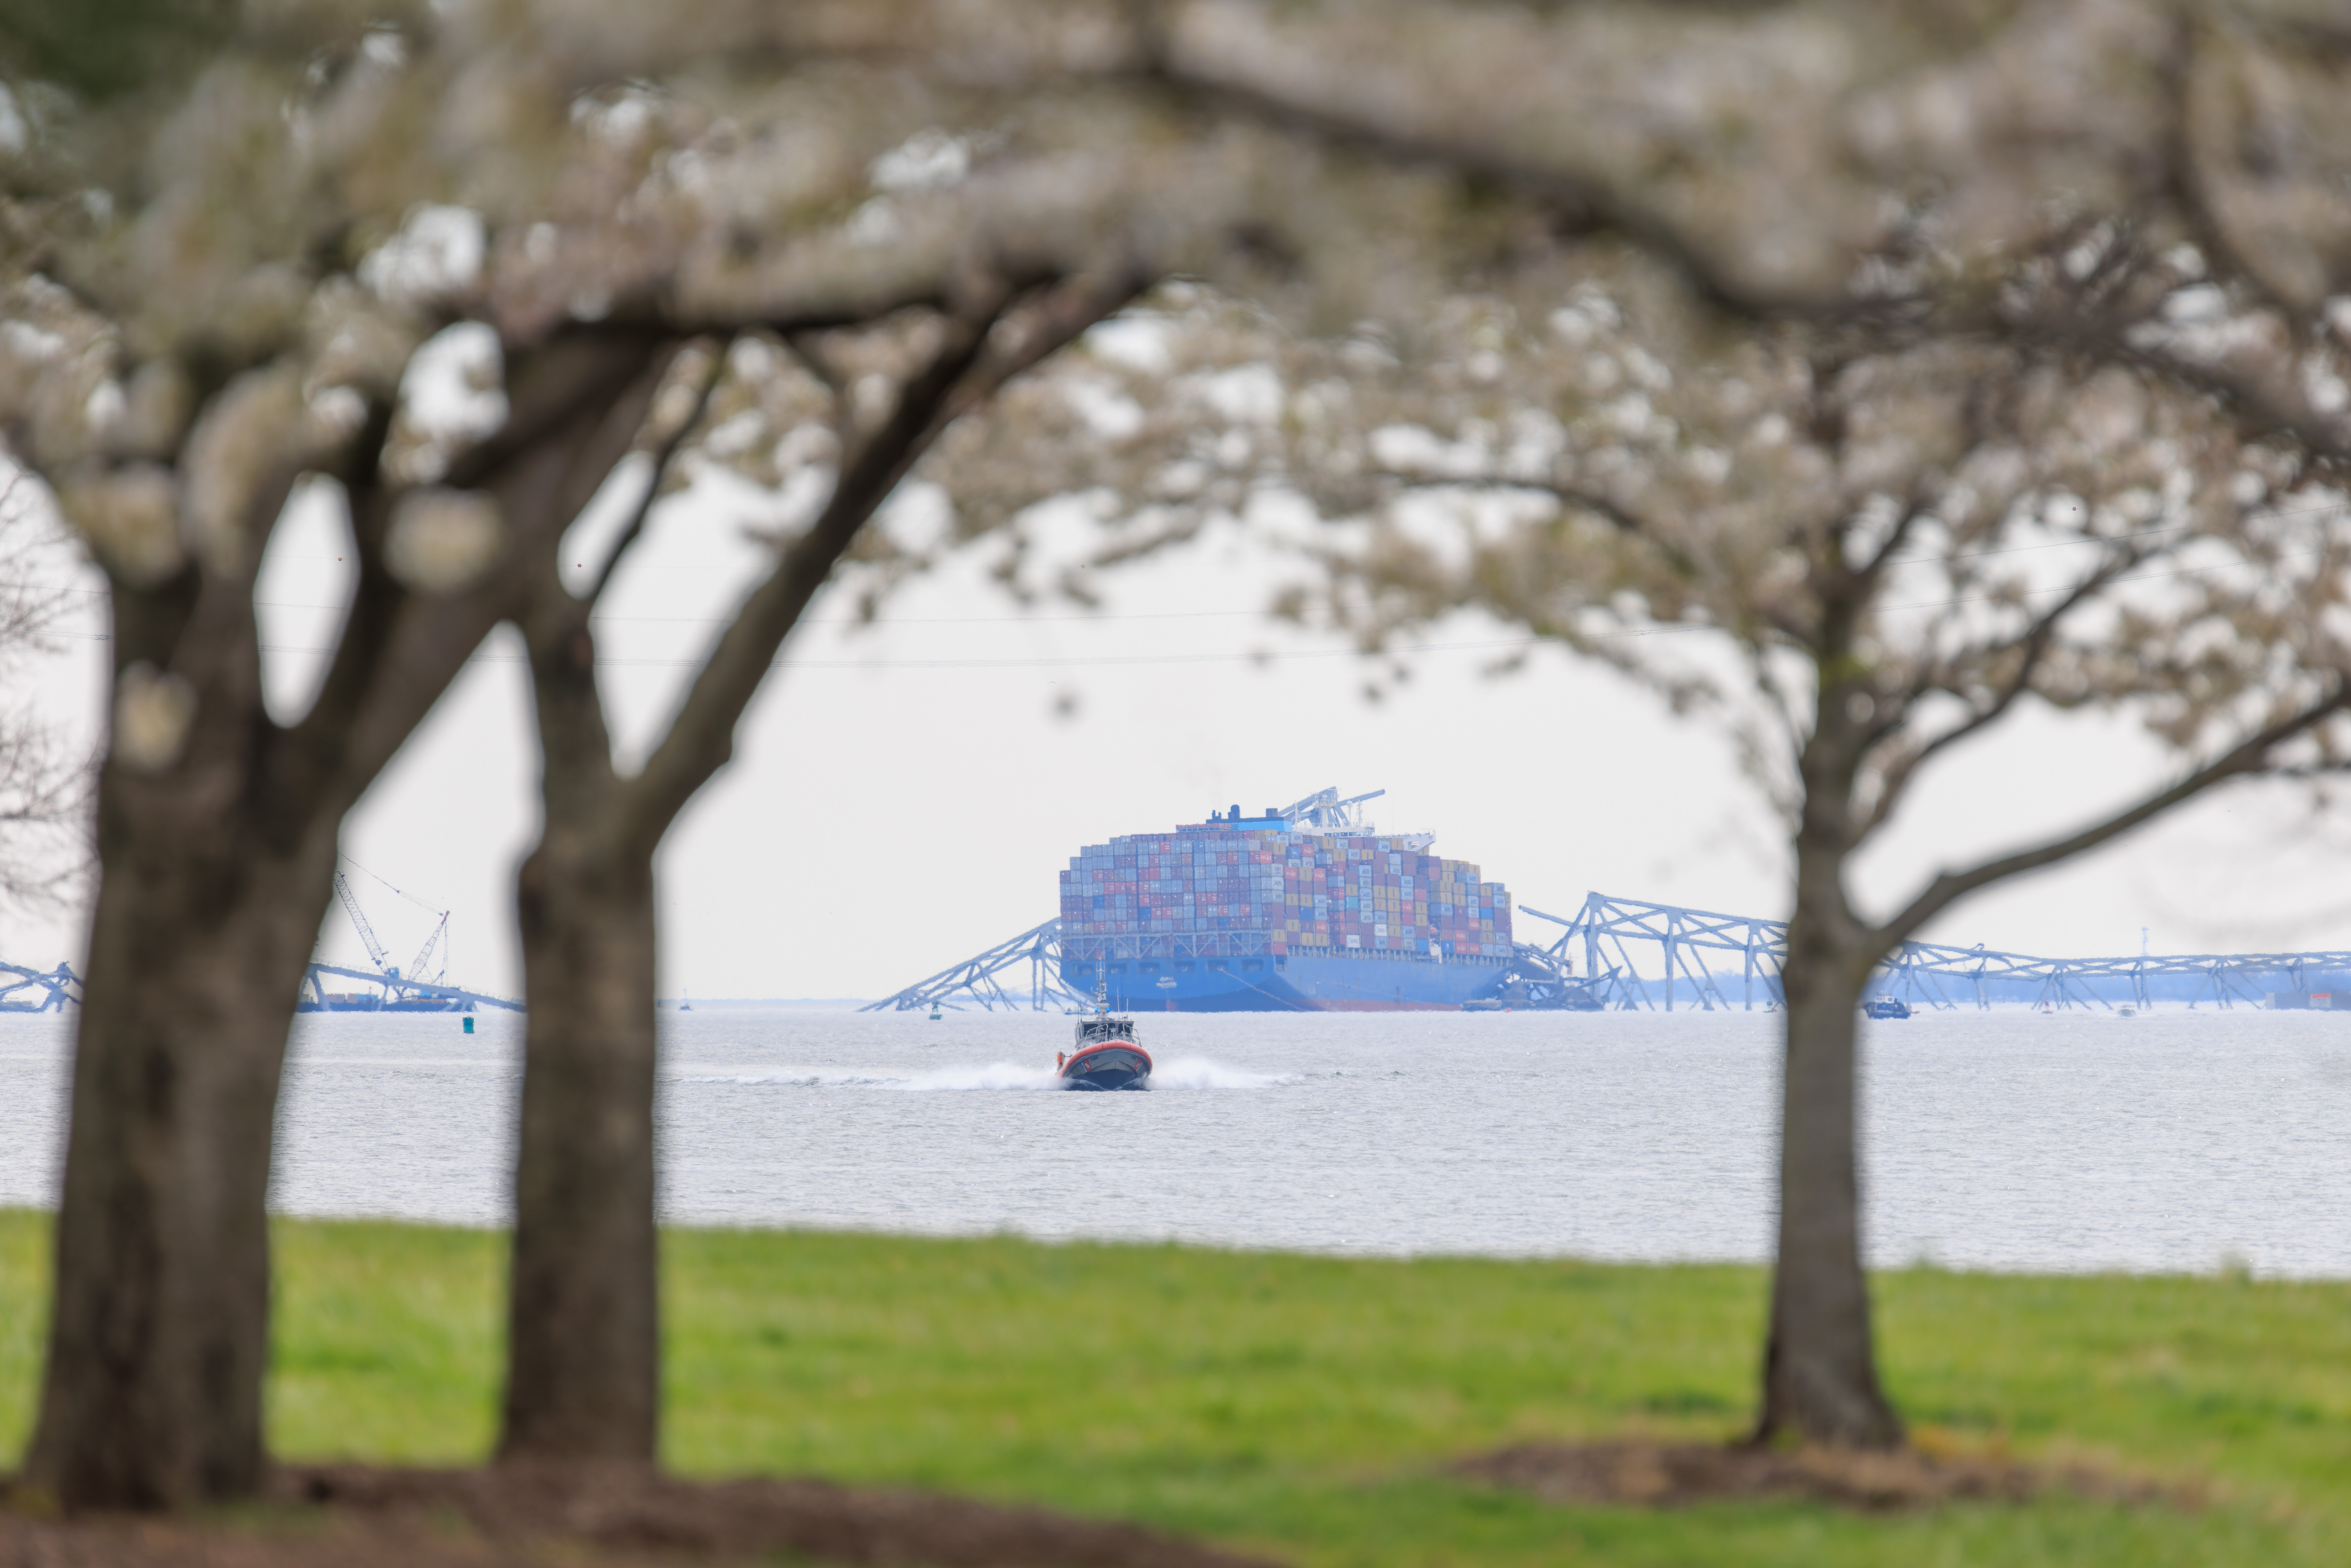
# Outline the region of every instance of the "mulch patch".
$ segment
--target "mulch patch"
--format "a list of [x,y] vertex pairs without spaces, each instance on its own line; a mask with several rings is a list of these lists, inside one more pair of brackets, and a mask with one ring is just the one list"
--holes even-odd
[[500,1467],[479,1469],[410,1469],[352,1466],[287,1467],[276,1473],[261,1505],[212,1517],[90,1516],[45,1520],[28,1515],[0,1482],[0,1568],[486,1568],[493,1564],[595,1564],[605,1568],[770,1562],[779,1555],[841,1563],[979,1568],[1266,1568],[1269,1563],[1127,1524],[914,1491],[846,1487],[808,1479],[695,1482],[637,1467]]
[[2032,1464],[1996,1457],[1928,1454],[1914,1448],[1884,1452],[1812,1448],[1786,1450],[1742,1446],[1670,1444],[1623,1439],[1579,1443],[1541,1443],[1515,1446],[1460,1462],[1452,1474],[1534,1494],[1546,1501],[1671,1508],[1708,1501],[1799,1499],[1861,1511],[1885,1512],[1959,1501],[2022,1503],[2055,1493],[2134,1505],[2199,1506],[2203,1498],[2191,1489],[2121,1477],[2086,1464]]

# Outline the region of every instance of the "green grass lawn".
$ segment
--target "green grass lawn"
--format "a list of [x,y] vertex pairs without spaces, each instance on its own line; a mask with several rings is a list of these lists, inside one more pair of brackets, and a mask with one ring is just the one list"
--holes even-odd
[[[1748,1412],[1764,1297],[1757,1270],[1447,1260],[1383,1261],[1184,1249],[826,1234],[680,1231],[666,1239],[667,1458],[690,1473],[799,1472],[935,1487],[1132,1518],[1315,1563],[1935,1564],[2351,1563],[2351,1287],[2211,1279],[2031,1278],[1908,1270],[1878,1277],[1884,1361],[1895,1396],[1913,1422],[1952,1441],[2032,1455],[2089,1457],[2140,1474],[2208,1479],[2220,1500],[2199,1512],[2070,1501],[1861,1519],[1806,1505],[1714,1505],[1678,1512],[1556,1508],[1443,1478],[1447,1458],[1518,1438],[1617,1433],[1720,1437]],[[284,1223],[278,1229],[277,1355],[269,1404],[274,1447],[286,1457],[465,1462],[483,1457],[494,1427],[502,1239],[493,1234],[391,1225]],[[0,1461],[22,1450],[37,1374],[46,1220],[0,1212]]]

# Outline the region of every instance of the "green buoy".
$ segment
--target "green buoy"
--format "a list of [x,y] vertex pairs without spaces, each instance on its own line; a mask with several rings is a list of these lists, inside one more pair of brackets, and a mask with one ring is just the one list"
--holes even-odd
[[475,1032],[475,1019],[470,1015],[465,1017],[463,1020],[463,1032],[469,1035]]

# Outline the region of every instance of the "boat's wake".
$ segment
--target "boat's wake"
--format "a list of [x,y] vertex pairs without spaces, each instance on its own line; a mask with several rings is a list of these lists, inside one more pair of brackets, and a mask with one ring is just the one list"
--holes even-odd
[[1236,1068],[1200,1056],[1167,1059],[1155,1064],[1152,1082],[1155,1088],[1194,1090],[1249,1090],[1270,1088],[1301,1082],[1303,1075],[1261,1073]]
[[[1059,1090],[1064,1087],[1053,1070],[999,1061],[984,1067],[959,1066],[940,1069],[892,1083],[892,1087],[914,1092],[1017,1089]],[[1155,1061],[1150,1082],[1152,1091],[1246,1090],[1267,1088],[1298,1081],[1296,1076],[1251,1072],[1200,1057],[1186,1057]]]
[[896,1085],[903,1080],[872,1072],[788,1067],[779,1069],[685,1067],[674,1070],[674,1077],[679,1082],[707,1084],[808,1088],[883,1088]]
[[984,1066],[959,1065],[938,1069],[891,1082],[889,1087],[908,1092],[944,1092],[1008,1090],[1054,1090],[1061,1087],[1053,1069],[998,1061]]
[[[1058,1091],[1065,1088],[1052,1068],[999,1061],[984,1065],[956,1065],[905,1075],[832,1070],[786,1068],[765,1071],[684,1071],[679,1076],[694,1082],[743,1085],[822,1089],[851,1088],[923,1092],[987,1091]],[[1201,1057],[1182,1057],[1156,1062],[1150,1082],[1154,1091],[1249,1090],[1270,1088],[1302,1081],[1303,1075],[1256,1073]]]

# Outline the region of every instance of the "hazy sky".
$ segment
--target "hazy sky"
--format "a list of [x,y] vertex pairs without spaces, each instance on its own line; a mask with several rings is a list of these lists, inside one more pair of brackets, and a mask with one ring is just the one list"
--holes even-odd
[[[1508,677],[1482,673],[1515,638],[1469,620],[1433,632],[1410,685],[1377,705],[1362,696],[1366,668],[1343,647],[1269,624],[1261,608],[1285,569],[1232,531],[1110,581],[1106,613],[1020,610],[984,580],[981,555],[901,593],[876,631],[850,631],[842,603],[821,600],[745,724],[736,761],[672,832],[662,862],[663,991],[705,997],[879,997],[1054,915],[1057,873],[1081,844],[1201,820],[1214,808],[1280,804],[1324,786],[1388,791],[1371,810],[1383,830],[1433,831],[1438,853],[1476,861],[1520,904],[1570,915],[1590,890],[1767,916],[1784,912],[1780,832],[1714,729],[1672,717],[1620,677],[1545,650]],[[2102,854],[1963,904],[1928,935],[2052,956],[2132,952],[2147,925],[2157,952],[2351,946],[2351,835],[2276,789],[2225,793]],[[452,982],[509,996],[518,991],[509,883],[536,828],[536,758],[519,643],[503,632],[486,646],[345,826],[350,858],[453,918]],[[2035,836],[2162,777],[2165,758],[2127,725],[2040,713],[2023,716],[1933,774],[1862,872],[1862,897],[1881,903],[1952,858]],[[616,585],[599,629],[606,690],[624,753],[659,723],[759,558],[739,537],[744,507],[690,497],[671,505]],[[330,506],[299,506],[274,543],[260,591],[272,701],[291,716],[321,670],[348,580],[340,525]],[[88,638],[40,673],[38,697],[94,740],[106,643]],[[78,917],[0,916],[0,958],[46,967],[81,949]],[[403,966],[435,917],[354,872],[368,916]],[[321,929],[320,957],[365,967],[358,938],[338,907]],[[1549,928],[1520,915],[1522,939]],[[921,526],[919,496],[899,526]]]

